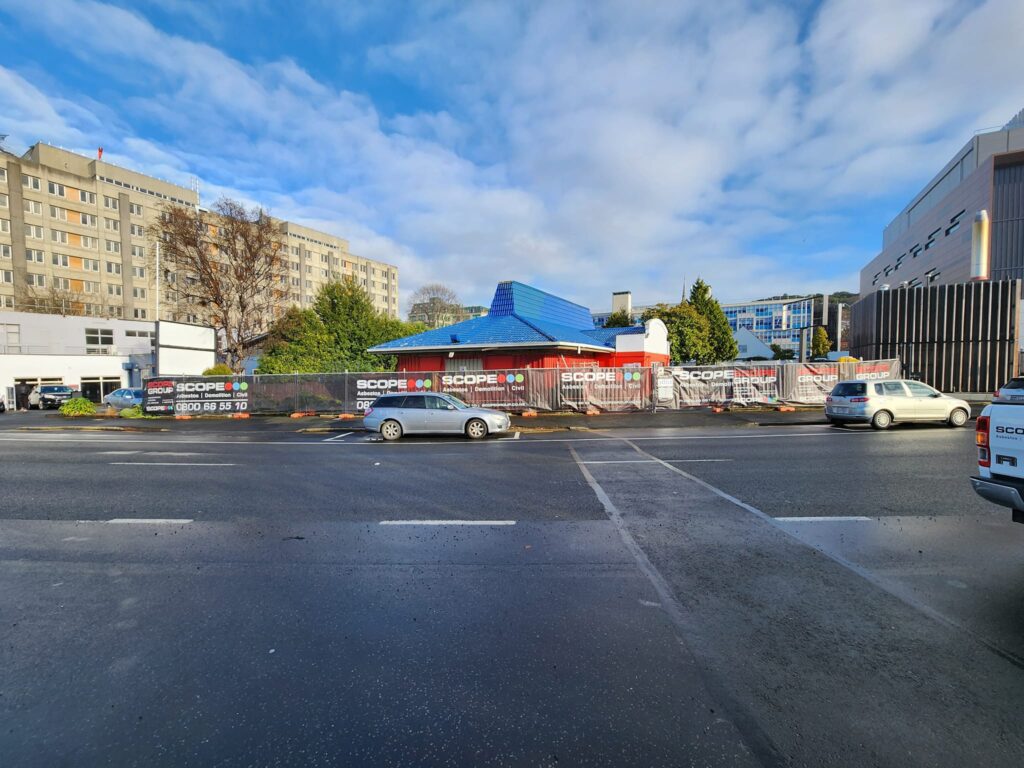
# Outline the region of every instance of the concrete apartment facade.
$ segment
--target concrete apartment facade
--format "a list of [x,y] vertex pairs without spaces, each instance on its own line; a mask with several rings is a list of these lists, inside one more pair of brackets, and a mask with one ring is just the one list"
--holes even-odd
[[[196,208],[200,203],[196,191],[40,142],[20,156],[0,150],[0,310],[20,309],[35,299],[69,303],[88,316],[152,321],[156,319],[156,278],[149,228],[158,226],[163,207],[169,203]],[[395,266],[353,255],[344,239],[290,222],[282,222],[288,261],[287,305],[310,305],[321,284],[350,275],[366,289],[379,311],[398,317],[398,272]],[[159,319],[201,322],[198,309],[177,304],[166,285]]]
[[995,279],[1024,278],[1024,116],[1024,111],[1001,129],[975,135],[961,149],[884,229],[882,251],[862,269],[860,275],[860,295],[864,296],[879,290],[962,283],[971,279],[972,224],[979,212],[986,211],[989,219],[990,278]]

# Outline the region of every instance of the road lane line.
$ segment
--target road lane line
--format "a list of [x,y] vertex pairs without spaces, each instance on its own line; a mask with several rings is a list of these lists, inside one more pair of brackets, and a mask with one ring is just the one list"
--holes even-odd
[[650,560],[630,532],[618,508],[594,477],[573,446],[569,446],[569,451],[585,480],[598,499],[627,549],[633,557],[638,568],[647,579],[658,596],[664,610],[675,627],[678,639],[696,662],[696,668],[707,692],[720,703],[752,752],[767,766],[781,766],[783,762],[778,752],[757,721],[746,708],[736,701],[712,670],[708,660],[698,655],[687,639],[694,632],[687,619],[669,584]]
[[181,462],[109,462],[110,465],[129,466],[177,466],[200,467],[217,467],[238,466],[234,463],[203,463]]
[[[695,483],[731,503],[749,512],[801,544],[813,549],[829,559],[859,576],[878,588],[946,627],[962,632],[999,657],[1020,669],[1024,669],[1024,658],[1013,651],[1005,649],[953,618],[892,586],[881,577],[840,555],[815,546],[801,538],[782,522],[719,488],[643,450],[629,439],[622,440],[641,455],[655,460],[666,468]],[[575,451],[570,445],[570,451],[575,455]],[[589,473],[582,464],[580,468]]]
[[[164,519],[120,518],[103,521],[93,521],[108,524],[142,524],[165,525],[182,525],[191,523],[194,519]],[[89,522],[87,521],[78,521],[81,522]]]
[[825,516],[797,516],[795,517],[776,517],[775,520],[781,522],[860,522],[871,521],[872,518],[864,516],[835,516],[831,517]]
[[516,520],[387,520],[379,522],[379,525],[385,526],[511,526],[516,524]]
[[342,433],[332,437],[326,439],[322,442],[331,442],[348,436],[354,433],[350,431],[348,432]]
[[[635,463],[659,463],[651,459],[641,459],[639,460],[590,460],[582,462],[585,464],[612,464]],[[730,462],[734,459],[718,458],[710,458],[706,459],[689,459],[667,460],[671,463],[705,463]]]

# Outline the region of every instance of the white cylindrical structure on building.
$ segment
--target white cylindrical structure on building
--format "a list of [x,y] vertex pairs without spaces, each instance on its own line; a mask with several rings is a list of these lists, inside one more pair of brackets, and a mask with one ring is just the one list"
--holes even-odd
[[971,266],[970,279],[976,281],[988,280],[990,276],[989,247],[989,218],[987,210],[981,210],[976,214],[972,227]]

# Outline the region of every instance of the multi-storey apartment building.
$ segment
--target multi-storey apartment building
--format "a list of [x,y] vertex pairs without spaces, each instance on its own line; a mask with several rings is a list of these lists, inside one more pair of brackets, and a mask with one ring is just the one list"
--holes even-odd
[[[168,203],[196,208],[200,203],[196,191],[40,142],[20,156],[0,150],[0,309],[32,309],[38,303],[92,316],[147,320],[156,319],[156,278],[150,229],[159,226],[161,212]],[[350,275],[370,294],[377,309],[397,318],[398,310],[398,280],[397,267],[351,254],[346,240],[289,222],[281,222],[288,255],[287,300],[290,304],[309,305],[321,284]],[[201,319],[198,309],[175,303],[173,292],[165,286],[161,304],[161,319],[195,322]]]

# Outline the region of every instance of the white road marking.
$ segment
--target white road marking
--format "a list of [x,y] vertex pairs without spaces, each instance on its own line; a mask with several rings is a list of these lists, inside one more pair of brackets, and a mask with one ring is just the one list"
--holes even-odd
[[511,526],[516,524],[516,520],[387,520],[379,522],[379,525],[396,526]]
[[[191,523],[194,519],[160,519],[122,518],[117,518],[104,521],[93,521],[108,524],[142,524],[165,525],[182,525]],[[81,522],[89,522],[87,521],[78,521]]]
[[136,454],[141,453],[141,451],[125,450],[119,451],[106,451],[98,452],[102,455],[132,455]]
[[131,466],[173,466],[202,467],[215,467],[238,466],[234,463],[202,463],[180,462],[151,462],[142,461],[138,462],[108,462],[112,465]]
[[[639,460],[592,460],[581,462],[585,464],[609,464],[632,463],[660,463],[652,459],[641,459]],[[734,459],[714,458],[711,459],[691,459],[665,460],[671,463],[701,463],[730,462]]]
[[805,517],[798,516],[794,517],[776,517],[775,520],[781,522],[849,522],[853,521],[860,522],[870,521],[873,519],[865,516],[835,516],[831,517],[825,516],[803,516]]
[[337,435],[323,440],[323,442],[331,442],[348,436],[354,433],[352,431],[343,433]]

